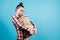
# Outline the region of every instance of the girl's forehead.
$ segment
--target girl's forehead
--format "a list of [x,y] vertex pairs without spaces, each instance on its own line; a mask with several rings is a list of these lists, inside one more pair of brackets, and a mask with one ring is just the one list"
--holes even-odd
[[23,7],[19,7],[20,10],[24,10],[24,8]]

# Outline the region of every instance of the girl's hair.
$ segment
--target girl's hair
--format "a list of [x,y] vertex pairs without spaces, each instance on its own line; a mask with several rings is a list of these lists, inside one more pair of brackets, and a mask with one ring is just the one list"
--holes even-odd
[[23,7],[24,9],[23,3],[21,2],[17,5],[16,10],[20,7]]

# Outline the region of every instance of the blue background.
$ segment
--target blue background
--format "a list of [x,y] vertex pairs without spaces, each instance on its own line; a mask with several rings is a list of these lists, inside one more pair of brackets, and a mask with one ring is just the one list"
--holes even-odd
[[21,2],[23,2],[25,7],[24,9],[25,9],[24,13],[27,14],[28,14],[29,18],[33,21],[36,26],[37,30],[37,33],[29,38],[31,39],[29,40],[60,40],[60,0],[0,0],[0,40],[16,40],[16,34],[17,36],[16,31],[14,25],[12,23],[12,16],[15,12],[15,9],[17,5]]

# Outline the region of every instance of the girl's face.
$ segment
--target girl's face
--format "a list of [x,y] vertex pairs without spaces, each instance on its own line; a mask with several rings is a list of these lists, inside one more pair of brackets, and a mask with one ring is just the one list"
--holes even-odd
[[24,8],[20,6],[17,10],[17,13],[20,15],[22,15],[24,11]]

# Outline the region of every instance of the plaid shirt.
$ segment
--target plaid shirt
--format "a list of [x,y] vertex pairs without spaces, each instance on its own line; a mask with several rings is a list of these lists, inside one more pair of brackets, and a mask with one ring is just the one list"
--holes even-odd
[[[17,40],[24,40],[23,35],[22,29],[21,31],[19,28],[23,28],[26,29],[26,30],[29,30],[29,27],[28,29],[26,27],[24,28],[24,25],[23,27],[22,26],[23,24],[19,21],[17,20],[22,16],[20,16],[16,14],[15,14],[12,16],[13,20],[12,19],[13,23],[15,26],[17,33]],[[32,31],[35,33],[34,34],[36,33],[36,28],[34,26]],[[35,25],[32,23],[31,21],[32,25]],[[34,30],[35,31],[33,31],[33,30]]]

